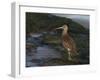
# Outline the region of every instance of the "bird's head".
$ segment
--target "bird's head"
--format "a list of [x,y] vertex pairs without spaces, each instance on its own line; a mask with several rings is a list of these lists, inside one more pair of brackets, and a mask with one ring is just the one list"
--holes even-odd
[[68,26],[67,25],[63,25],[63,26],[56,28],[56,30],[59,29],[67,30],[68,32]]

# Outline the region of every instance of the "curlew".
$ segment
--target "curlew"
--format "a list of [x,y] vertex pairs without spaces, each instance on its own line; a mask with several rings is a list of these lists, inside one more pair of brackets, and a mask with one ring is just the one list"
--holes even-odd
[[63,30],[62,33],[62,37],[61,35],[62,40],[62,44],[64,48],[68,51],[68,60],[72,60],[72,55],[74,54],[75,55],[79,54],[77,52],[76,44],[74,40],[68,33],[68,26],[66,25],[64,25],[61,27],[55,29],[62,29]]

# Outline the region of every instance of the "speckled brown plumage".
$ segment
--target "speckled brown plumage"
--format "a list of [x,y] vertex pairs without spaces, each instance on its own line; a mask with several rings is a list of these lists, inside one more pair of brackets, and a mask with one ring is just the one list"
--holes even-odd
[[61,41],[62,39],[62,44],[64,47],[68,52],[68,59],[71,60],[72,60],[71,55],[77,55],[78,54],[77,51],[76,44],[74,40],[68,33],[68,26],[66,25],[64,25],[61,27],[55,29],[63,29],[62,34]]

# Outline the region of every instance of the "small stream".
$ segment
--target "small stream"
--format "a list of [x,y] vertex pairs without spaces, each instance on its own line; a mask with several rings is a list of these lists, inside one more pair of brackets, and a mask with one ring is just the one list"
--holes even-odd
[[48,62],[48,60],[56,59],[60,59],[62,57],[60,52],[55,49],[54,49],[49,45],[46,44],[42,42],[41,34],[34,34],[36,35],[32,35],[32,37],[27,40],[27,43],[35,44],[37,47],[36,48],[32,48],[31,51],[28,51],[26,48],[27,53],[26,54],[26,67],[40,66],[44,66],[44,64]]
[[59,59],[61,58],[61,56],[60,52],[52,48],[47,45],[45,45],[37,47],[36,51],[33,50],[33,52],[31,52],[31,55],[27,55],[26,60],[27,61],[26,64],[27,62],[26,66],[43,66],[43,64],[45,64],[48,60],[52,59],[56,59],[54,58]]

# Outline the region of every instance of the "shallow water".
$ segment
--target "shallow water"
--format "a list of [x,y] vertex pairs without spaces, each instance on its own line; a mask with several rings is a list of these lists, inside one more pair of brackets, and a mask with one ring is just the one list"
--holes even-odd
[[[45,63],[49,60],[56,59],[54,58],[59,59],[62,57],[60,52],[52,48],[47,45],[43,45],[45,46],[41,46],[37,47],[36,51],[34,52],[29,53],[32,55],[27,55],[26,60],[26,66],[31,66],[29,67],[33,66],[36,66],[43,65],[43,63]],[[34,50],[33,49],[33,51],[34,51]]]
[[53,48],[49,45],[44,44],[42,41],[43,39],[42,40],[43,35],[39,33],[40,34],[32,34],[32,37],[30,37],[27,39],[27,43],[33,44],[36,45],[36,48],[30,48],[28,49],[30,50],[26,49],[26,67],[31,67],[45,65],[43,64],[47,63],[48,60],[51,60],[57,58],[55,59],[60,59],[62,57],[60,52]]

